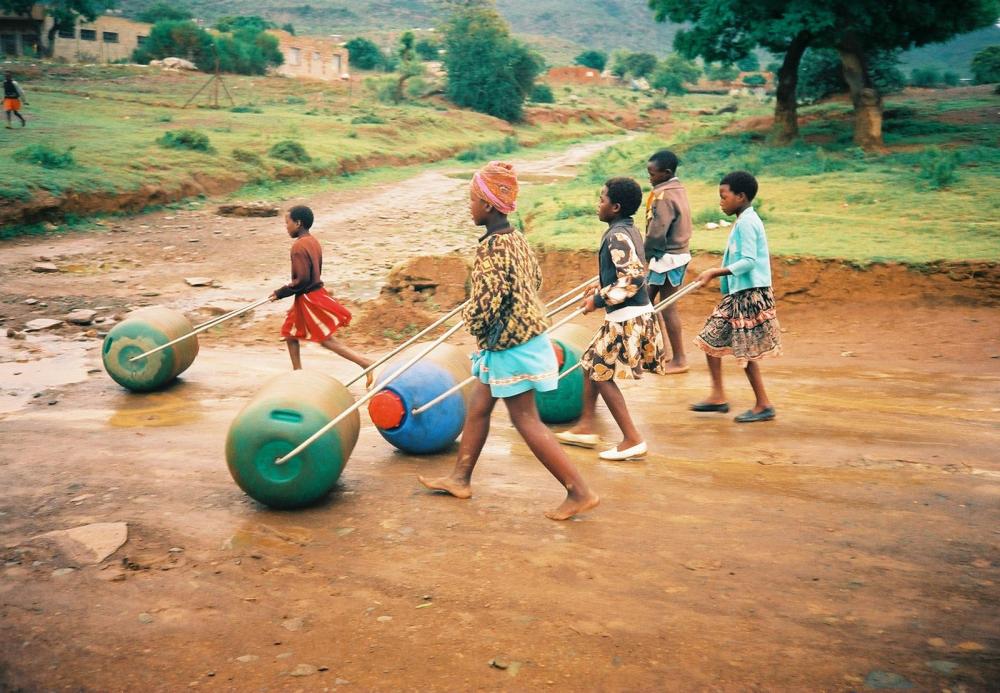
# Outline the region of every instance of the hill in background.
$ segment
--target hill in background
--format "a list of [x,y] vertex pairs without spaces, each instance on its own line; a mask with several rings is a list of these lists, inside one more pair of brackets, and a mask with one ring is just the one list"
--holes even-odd
[[[496,0],[497,8],[520,37],[542,53],[550,64],[569,64],[578,53],[586,49],[642,51],[663,55],[671,51],[679,25],[655,23],[645,0]],[[435,27],[442,18],[442,4],[436,0],[181,0],[180,5],[188,7],[196,17],[210,22],[225,15],[256,14],[264,16],[279,24],[291,23],[300,34],[338,34],[348,38],[357,35],[376,35],[386,45],[391,44],[390,34],[400,30]],[[970,76],[969,63],[976,52],[990,45],[1000,44],[1000,28],[992,26],[956,38],[946,43],[922,47],[903,54],[902,63],[907,72],[915,67],[935,67],[956,72],[963,77]],[[158,0],[121,0],[120,7],[126,15],[133,16]]]

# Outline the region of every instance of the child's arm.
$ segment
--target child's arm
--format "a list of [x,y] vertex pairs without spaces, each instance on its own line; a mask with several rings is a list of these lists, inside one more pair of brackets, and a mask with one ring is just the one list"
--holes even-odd
[[312,281],[312,263],[307,253],[302,249],[293,247],[291,254],[291,281],[281,287],[273,292],[274,299],[280,299],[295,294],[302,288],[309,285]]
[[470,291],[471,297],[470,309],[465,314],[467,328],[473,336],[486,341],[492,329],[501,318],[500,314],[504,297],[510,293],[510,265],[511,259],[504,244],[491,240],[480,246],[471,279]]
[[661,195],[659,198],[654,197],[652,208],[652,215],[647,225],[644,246],[645,255],[647,260],[664,254],[667,234],[678,215],[674,202]]
[[645,266],[630,238],[626,233],[618,231],[611,234],[608,240],[610,254],[617,273],[617,278],[614,283],[599,289],[588,302],[592,302],[594,308],[600,308],[610,305],[616,305],[625,301],[636,294],[642,287],[645,281],[646,273]]
[[733,228],[732,234],[735,238],[735,245],[740,258],[726,266],[717,268],[712,268],[701,273],[696,280],[703,285],[720,276],[737,275],[751,271],[757,260],[756,228]]

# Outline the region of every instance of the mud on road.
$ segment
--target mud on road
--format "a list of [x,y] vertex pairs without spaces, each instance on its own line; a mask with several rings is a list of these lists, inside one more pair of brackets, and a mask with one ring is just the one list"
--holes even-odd
[[[839,263],[775,258],[773,273],[786,354],[764,364],[765,380],[779,411],[776,422],[740,427],[727,416],[692,414],[686,407],[706,392],[708,375],[694,352],[690,373],[625,383],[625,396],[652,450],[642,462],[604,463],[590,450],[570,453],[602,500],[600,508],[571,522],[553,523],[541,516],[562,494],[498,409],[469,502],[427,494],[415,475],[448,471],[453,454],[416,457],[395,452],[367,422],[338,487],[320,506],[294,512],[272,512],[246,497],[229,477],[222,450],[229,422],[262,381],[290,367],[276,335],[284,305],[273,305],[203,336],[201,354],[178,383],[161,392],[138,396],[120,389],[100,370],[99,333],[131,306],[161,302],[199,318],[263,295],[285,280],[288,242],[276,220],[219,219],[200,209],[140,216],[123,223],[125,231],[0,244],[0,323],[17,331],[31,318],[60,317],[71,308],[95,308],[103,324],[0,339],[0,620],[0,689],[27,690],[469,690],[860,690],[911,685],[918,690],[987,691],[1000,682],[1000,455],[997,451],[1000,369],[996,266],[951,265],[923,272],[882,265],[862,272]],[[327,256],[326,279],[358,314],[345,338],[375,354],[461,299],[462,264],[477,236],[466,220],[464,179],[433,171],[399,184],[311,199]],[[95,523],[126,523],[127,542],[101,561],[42,534]],[[595,273],[592,253],[549,253],[542,256],[547,291],[553,295]],[[418,269],[437,284],[375,300],[391,266],[416,256],[445,254]],[[680,306],[688,339],[696,332],[717,296],[702,290]],[[357,369],[320,349],[304,349],[304,365],[349,380]],[[735,365],[726,364],[727,386],[735,414],[751,404],[749,389]],[[579,149],[568,161],[533,162],[540,180],[568,171],[591,152]],[[51,275],[30,272],[41,255],[61,268]],[[217,286],[190,288],[183,278],[214,278]],[[605,441],[615,444],[614,425],[602,408]],[[719,260],[696,257],[695,270]]]

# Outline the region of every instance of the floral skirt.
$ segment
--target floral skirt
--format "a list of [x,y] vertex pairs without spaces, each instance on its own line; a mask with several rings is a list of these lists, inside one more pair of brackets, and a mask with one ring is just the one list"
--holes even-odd
[[776,315],[772,287],[747,289],[725,296],[707,320],[702,331],[695,339],[696,345],[709,355],[717,357],[733,355],[744,368],[751,361],[755,361],[767,356],[775,356],[781,353],[780,328]]
[[659,330],[653,313],[648,313],[621,322],[605,321],[580,359],[586,376],[595,381],[605,381],[615,379],[640,378],[643,369],[662,374],[663,367],[661,362],[664,352],[663,338]]

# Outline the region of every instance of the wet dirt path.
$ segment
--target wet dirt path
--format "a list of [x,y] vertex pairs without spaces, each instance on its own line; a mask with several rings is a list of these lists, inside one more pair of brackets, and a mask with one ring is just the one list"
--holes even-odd
[[[17,340],[0,371],[4,386],[28,373],[36,384],[52,366],[31,357],[76,353],[74,384],[52,384],[25,405],[0,416],[0,622],[0,688],[111,690],[770,690],[857,690],[910,685],[919,690],[991,691],[1000,676],[1000,454],[1000,337],[993,307],[937,296],[858,272],[845,299],[839,281],[778,299],[787,354],[764,365],[765,378],[780,415],[774,423],[740,427],[729,418],[751,403],[739,369],[727,365],[731,416],[695,415],[685,408],[704,394],[708,377],[699,361],[688,374],[625,383],[624,395],[653,452],[642,462],[602,463],[591,450],[571,449],[571,456],[604,500],[598,510],[569,523],[551,523],[540,514],[560,501],[560,487],[533,458],[499,407],[469,502],[425,494],[415,475],[449,470],[452,454],[417,457],[394,452],[367,422],[337,490],[314,509],[273,512],[248,499],[231,481],[222,452],[228,424],[262,381],[288,368],[287,357],[272,335],[276,312],[206,338],[197,361],[175,386],[146,396],[126,393],[100,371],[96,343],[41,337]],[[46,303],[136,300],[107,277],[134,276],[172,306],[250,299],[272,284],[220,262],[163,260],[153,222],[188,224],[175,213],[137,219],[150,233],[65,240],[51,252],[69,257],[72,244],[91,244],[80,256],[137,254],[140,263],[94,275],[58,276],[43,286],[0,252],[5,300],[19,290]],[[103,563],[80,560],[38,538],[44,532],[99,522],[127,522],[128,542]],[[287,244],[267,222],[242,222],[247,249],[271,248],[267,265],[283,269]],[[382,204],[408,188],[399,184],[350,199],[387,194],[368,215],[324,199],[309,201],[360,226],[377,223]],[[691,336],[717,297],[704,291],[683,306],[685,328]],[[310,349],[305,364],[348,380],[352,365]],[[174,284],[186,274],[217,274],[224,288],[201,290]],[[463,213],[465,182],[445,177],[427,185],[454,187],[454,219]],[[564,284],[582,271],[564,257],[550,274]],[[212,245],[215,233],[168,230]],[[603,435],[614,444],[613,423],[602,408]],[[777,271],[786,291],[805,279]]]

